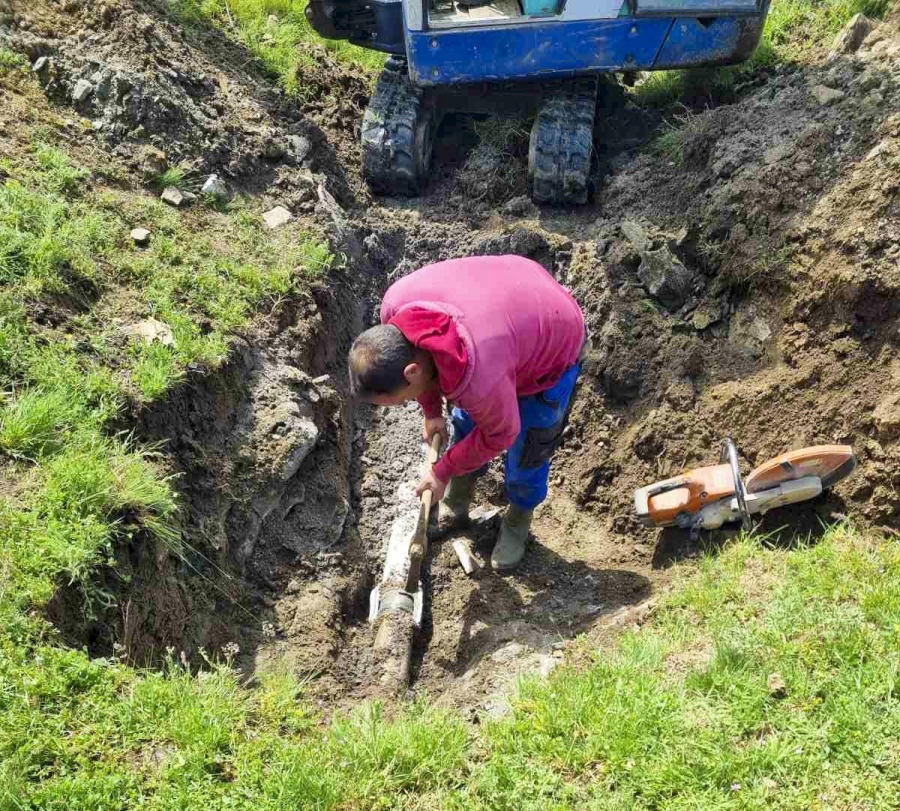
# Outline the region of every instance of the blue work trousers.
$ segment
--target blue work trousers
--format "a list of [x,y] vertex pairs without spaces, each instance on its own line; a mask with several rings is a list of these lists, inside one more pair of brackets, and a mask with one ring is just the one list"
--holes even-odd
[[[580,372],[580,365],[575,365],[567,370],[551,389],[518,399],[521,427],[520,433],[507,452],[505,463],[505,488],[508,502],[524,510],[532,510],[547,497],[551,458],[560,441],[567,422],[571,398]],[[457,444],[476,427],[469,413],[455,406],[451,411],[452,444]],[[486,465],[476,473],[481,476],[487,469]]]

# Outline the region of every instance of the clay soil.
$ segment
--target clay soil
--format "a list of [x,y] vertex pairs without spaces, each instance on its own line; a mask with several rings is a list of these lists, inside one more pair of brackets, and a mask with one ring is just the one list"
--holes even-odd
[[[165,3],[110,4],[32,5],[9,36],[16,50],[53,60],[41,87],[74,152],[89,163],[104,155],[138,176],[158,149],[201,174],[218,171],[260,208],[283,204],[329,238],[345,265],[236,344],[230,362],[217,374],[191,377],[165,403],[134,416],[144,440],[165,440],[171,471],[181,473],[184,533],[200,556],[187,565],[133,550],[119,550],[135,576],[119,597],[135,607],[129,619],[92,632],[92,645],[125,640],[135,660],[153,664],[152,652],[179,645],[189,657],[237,641],[248,678],[263,668],[287,666],[310,676],[310,689],[326,708],[345,707],[381,691],[371,680],[371,631],[366,621],[369,591],[380,576],[390,526],[424,458],[416,409],[371,409],[348,402],[344,358],[352,337],[375,319],[380,295],[391,281],[429,262],[464,255],[514,253],[534,257],[574,292],[585,312],[593,343],[563,447],[554,462],[550,499],[539,509],[529,554],[521,570],[504,578],[486,569],[471,577],[462,572],[448,538],[434,540],[425,575],[426,618],[414,652],[413,689],[476,714],[502,712],[517,674],[552,671],[577,635],[600,642],[613,629],[642,621],[681,562],[726,541],[728,532],[699,538],[642,529],[631,514],[633,488],[717,458],[722,437],[736,440],[745,472],[779,452],[804,445],[838,442],[854,445],[860,468],[834,491],[802,507],[770,514],[759,529],[789,544],[847,515],[895,534],[900,528],[900,498],[893,485],[900,468],[900,334],[896,317],[900,304],[900,29],[895,18],[882,23],[855,54],[772,69],[725,103],[683,112],[676,139],[659,140],[666,123],[612,84],[604,89],[597,124],[598,185],[594,203],[576,210],[536,209],[523,197],[522,172],[498,166],[491,195],[474,192],[468,159],[475,141],[471,119],[448,118],[438,141],[436,179],[419,200],[373,199],[359,177],[358,133],[368,80],[319,53],[318,94],[300,104],[275,91],[242,50],[214,31],[184,32],[167,17]],[[479,487],[480,518],[466,536],[487,562],[503,500],[499,463]],[[71,90],[83,76],[108,89],[73,110]],[[82,116],[103,125],[88,131],[64,123]],[[304,431],[315,440],[304,454],[291,439]],[[661,286],[648,275],[650,265],[665,267]],[[57,621],[75,608],[60,597]],[[502,160],[520,160],[516,144]],[[838,92],[823,103],[820,87]]]

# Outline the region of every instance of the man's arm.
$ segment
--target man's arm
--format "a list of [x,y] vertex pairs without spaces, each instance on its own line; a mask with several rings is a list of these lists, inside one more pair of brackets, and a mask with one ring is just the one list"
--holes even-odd
[[510,447],[518,436],[521,427],[514,380],[504,378],[477,404],[464,404],[476,427],[464,439],[449,449],[433,468],[434,474],[440,480],[446,482],[451,478],[475,471]]

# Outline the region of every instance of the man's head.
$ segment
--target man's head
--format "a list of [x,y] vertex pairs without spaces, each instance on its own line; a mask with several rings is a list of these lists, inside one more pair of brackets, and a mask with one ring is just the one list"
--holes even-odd
[[349,356],[349,368],[351,389],[354,396],[379,405],[398,405],[417,398],[434,384],[436,377],[436,368],[428,352],[418,349],[394,325],[380,325],[363,332],[353,343]]

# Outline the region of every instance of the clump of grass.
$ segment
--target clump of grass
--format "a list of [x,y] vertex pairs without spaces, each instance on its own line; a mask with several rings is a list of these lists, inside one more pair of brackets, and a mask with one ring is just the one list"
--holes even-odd
[[20,392],[0,413],[0,450],[10,455],[33,459],[46,453],[61,448],[63,430],[77,425],[82,415],[79,404],[71,401],[68,392],[62,389],[33,389]]
[[0,73],[18,69],[22,67],[26,64],[25,58],[20,54],[0,46]]
[[298,79],[299,68],[315,67],[315,61],[310,52],[310,46],[321,46],[339,60],[372,71],[380,71],[384,63],[384,54],[356,47],[344,41],[326,41],[321,39],[311,27],[305,17],[305,2],[301,0],[170,0],[170,10],[182,22],[192,26],[209,25],[219,26],[248,48],[280,86],[288,93],[303,98],[313,91]]
[[185,188],[187,173],[182,167],[174,166],[168,168],[154,179],[153,183],[157,188],[162,189],[169,187],[174,187],[180,190]]
[[457,173],[456,182],[467,199],[493,203],[527,193],[527,156],[530,122],[525,120],[489,118],[475,121],[473,127],[479,142],[468,156],[465,166]]
[[21,374],[32,349],[32,343],[27,329],[25,311],[20,299],[15,295],[0,289],[0,388],[7,388],[16,377]]
[[652,147],[654,152],[666,158],[672,162],[677,166],[681,166],[684,161],[684,134],[680,129],[670,124],[666,124],[663,132],[654,140]]
[[41,170],[37,178],[45,188],[57,193],[70,193],[80,188],[89,176],[89,172],[81,167],[73,166],[67,155],[58,148],[44,142],[38,142],[35,146],[35,152],[39,166]]
[[70,202],[61,194],[69,192],[84,179],[85,173],[71,167],[59,151],[42,147],[37,154],[43,170],[36,179],[30,176],[25,183],[18,179],[7,180],[0,188],[0,284],[18,283],[27,295],[39,295],[44,291],[62,292],[72,278],[94,279],[97,274],[96,257],[109,244],[110,220],[78,202]]
[[145,400],[150,401],[158,398],[166,392],[172,385],[184,376],[184,367],[178,363],[178,359],[174,351],[159,343],[146,344],[142,342],[134,345],[134,351],[136,358],[132,368],[132,377],[135,385]]

